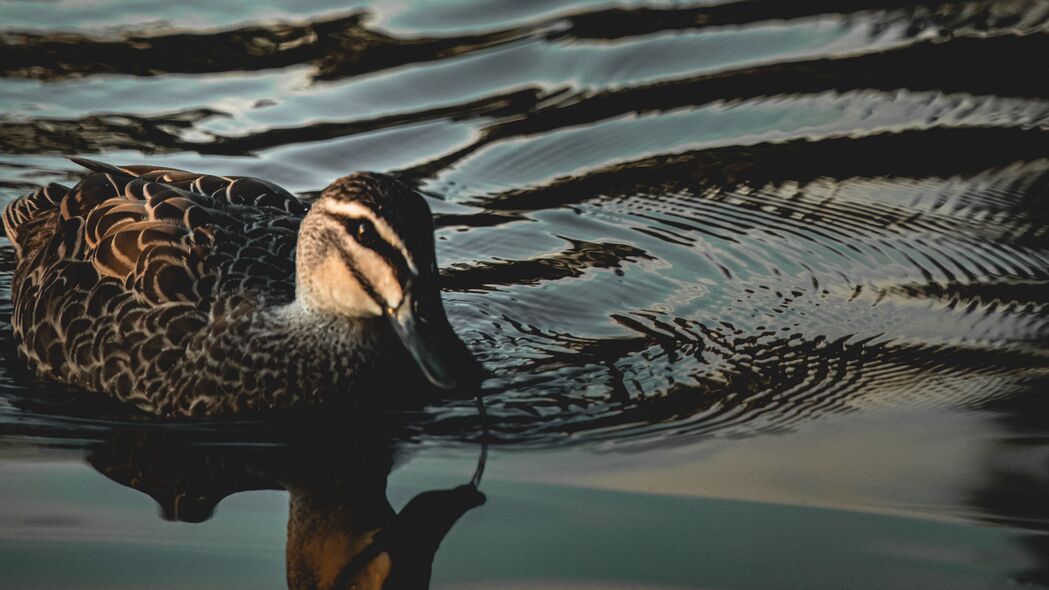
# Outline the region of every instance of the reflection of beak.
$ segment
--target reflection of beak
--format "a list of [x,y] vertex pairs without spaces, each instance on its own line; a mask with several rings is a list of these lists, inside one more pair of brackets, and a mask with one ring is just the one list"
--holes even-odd
[[429,588],[435,554],[452,527],[466,512],[485,503],[485,495],[472,485],[465,485],[449,490],[436,490],[422,493],[410,500],[392,522],[375,534],[371,543],[353,557],[341,569],[330,588],[359,587],[351,583],[358,581],[367,566],[384,553],[388,556],[388,573],[381,575],[377,582],[384,588]]
[[415,289],[408,287],[399,307],[387,309],[387,314],[399,338],[418,365],[427,379],[435,386],[445,390],[459,389],[478,385],[483,369],[452,329],[447,319],[438,291],[434,290],[431,297],[416,298]]

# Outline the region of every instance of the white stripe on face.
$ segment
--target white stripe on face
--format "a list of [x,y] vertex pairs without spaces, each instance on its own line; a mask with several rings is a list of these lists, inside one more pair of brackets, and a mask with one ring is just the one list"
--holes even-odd
[[[353,309],[363,310],[370,307],[362,301],[362,297],[370,299],[370,296],[351,271],[352,267],[368,284],[374,293],[381,301],[371,305],[380,305],[379,314],[382,308],[397,308],[404,299],[404,290],[391,263],[376,251],[359,244],[355,238],[346,232],[341,218],[334,216],[325,209],[317,209],[309,213],[311,219],[328,227],[331,233],[341,241],[336,248],[343,250],[353,261],[347,262],[333,252],[330,258],[338,263],[345,270],[345,274],[329,270],[317,274],[316,284],[325,289],[329,289],[332,297],[330,304],[336,307],[348,307],[343,311],[353,316]],[[336,301],[335,293],[343,299],[342,303]]]
[[372,210],[357,202],[338,202],[328,199],[324,199],[318,204],[322,211],[336,217],[362,218],[371,221],[379,235],[402,254],[412,274],[419,275],[413,259],[401,239],[384,220],[377,216]]

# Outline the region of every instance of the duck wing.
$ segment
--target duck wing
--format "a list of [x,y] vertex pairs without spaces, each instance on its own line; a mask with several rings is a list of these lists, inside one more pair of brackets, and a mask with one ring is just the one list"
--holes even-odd
[[5,226],[19,254],[19,265],[29,264],[33,254],[40,259],[30,264],[39,270],[63,260],[90,262],[99,279],[113,278],[144,302],[159,304],[170,302],[198,303],[208,308],[215,295],[250,291],[269,299],[290,301],[294,288],[294,250],[298,227],[307,207],[283,188],[269,182],[249,177],[225,177],[152,166],[115,166],[75,157],[77,163],[93,171],[71,190],[54,184],[12,203],[4,213]]
[[4,227],[16,250],[16,268],[12,286],[13,322],[21,353],[45,376],[113,394],[147,409],[156,409],[145,388],[143,366],[156,378],[184,352],[187,340],[222,312],[212,308],[246,296],[272,304],[289,303],[294,296],[294,252],[298,227],[307,207],[285,190],[264,180],[242,177],[224,177],[151,166],[115,166],[78,158],[73,160],[91,172],[71,189],[54,184],[12,202],[3,213]]

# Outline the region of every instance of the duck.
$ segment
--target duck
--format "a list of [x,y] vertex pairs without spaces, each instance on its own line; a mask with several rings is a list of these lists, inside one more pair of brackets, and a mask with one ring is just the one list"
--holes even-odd
[[254,177],[212,175],[150,165],[117,166],[81,158],[70,159],[88,171],[73,188],[52,183],[11,202],[2,212],[3,226],[15,251],[11,321],[20,357],[42,378],[110,396],[149,414],[174,417],[211,417],[327,404],[337,399],[406,397],[405,390],[431,398],[476,389],[485,371],[449,324],[440,293],[432,214],[425,198],[410,185],[386,174],[361,172],[336,179],[310,204],[271,182]]

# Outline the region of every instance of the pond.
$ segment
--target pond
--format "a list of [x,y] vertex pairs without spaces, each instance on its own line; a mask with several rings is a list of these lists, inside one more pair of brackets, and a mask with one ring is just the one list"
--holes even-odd
[[387,579],[386,588],[1000,588],[1049,586],[1049,421],[1041,410],[1049,385],[1049,75],[1049,3],[1042,1],[737,1],[649,5],[640,2],[465,0],[446,2],[226,1],[194,6],[151,0],[1,0],[0,10],[0,205],[51,181],[73,186],[84,171],[65,156],[268,179],[309,200],[334,179],[360,169],[393,174],[423,191],[436,217],[441,284],[451,324],[492,375],[483,383],[485,420],[473,400],[451,400],[381,416],[187,423],[143,419],[97,396],[41,381],[18,358],[9,323],[14,249],[0,240],[0,585],[12,588],[308,588]]

